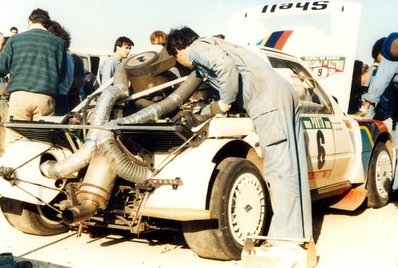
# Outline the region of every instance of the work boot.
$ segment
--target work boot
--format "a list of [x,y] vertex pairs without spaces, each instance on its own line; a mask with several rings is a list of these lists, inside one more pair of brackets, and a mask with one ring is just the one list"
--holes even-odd
[[256,267],[279,268],[305,268],[307,260],[307,252],[300,246],[295,244],[287,243],[275,245],[267,245],[267,247],[259,247],[254,250],[251,255],[242,255],[243,267]]

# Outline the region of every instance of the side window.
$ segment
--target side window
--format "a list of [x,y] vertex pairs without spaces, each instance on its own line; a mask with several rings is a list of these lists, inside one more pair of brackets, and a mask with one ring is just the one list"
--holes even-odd
[[316,81],[306,69],[298,63],[280,59],[269,57],[271,63],[275,70],[279,73],[293,85],[299,97],[302,108],[303,113],[310,114],[329,114],[333,113],[332,107],[326,96],[321,89],[319,85]]
[[98,56],[93,56],[90,58],[91,62],[91,68],[90,72],[94,74],[95,75],[97,75],[99,67],[100,57]]
[[87,70],[91,69],[90,68],[89,62],[89,58],[87,56],[83,55],[79,55],[83,62],[84,68]]

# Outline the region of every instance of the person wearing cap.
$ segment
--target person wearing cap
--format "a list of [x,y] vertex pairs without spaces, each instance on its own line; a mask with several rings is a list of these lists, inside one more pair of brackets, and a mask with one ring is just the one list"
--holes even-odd
[[112,78],[117,68],[122,61],[124,59],[128,57],[131,49],[134,44],[132,40],[124,36],[120,36],[115,42],[114,47],[114,51],[113,49],[114,54],[104,61],[100,68],[99,75],[99,82],[101,85],[107,81],[111,78]]

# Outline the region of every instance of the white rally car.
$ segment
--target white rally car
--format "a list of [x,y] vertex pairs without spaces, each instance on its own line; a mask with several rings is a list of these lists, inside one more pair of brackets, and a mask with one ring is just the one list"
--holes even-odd
[[[181,229],[189,247],[201,257],[224,260],[239,259],[246,236],[266,234],[271,208],[262,168],[262,158],[257,136],[245,111],[233,110],[226,116],[210,118],[202,121],[193,115],[215,98],[210,87],[203,86],[192,76],[166,82],[164,74],[174,64],[171,58],[149,51],[129,58],[120,70],[122,79],[115,75],[114,86],[102,87],[79,106],[57,123],[50,116],[38,122],[12,121],[5,125],[26,137],[13,145],[0,160],[0,201],[1,209],[7,221],[22,232],[39,235],[54,235],[82,225],[126,230],[138,234],[170,227],[170,223],[181,223]],[[307,150],[308,165],[312,199],[316,200],[328,198],[334,207],[353,210],[364,202],[370,207],[380,207],[387,204],[391,190],[395,159],[395,150],[390,133],[382,122],[345,116],[333,98],[324,91],[301,60],[287,54],[270,49],[258,48],[258,52],[267,58],[275,69],[293,84],[300,98]],[[135,94],[126,94],[126,76],[138,76],[141,83],[130,79]],[[124,124],[106,124],[112,118],[128,118]],[[163,81],[154,86],[150,83],[142,87],[143,81]],[[71,120],[80,124],[70,124]]]

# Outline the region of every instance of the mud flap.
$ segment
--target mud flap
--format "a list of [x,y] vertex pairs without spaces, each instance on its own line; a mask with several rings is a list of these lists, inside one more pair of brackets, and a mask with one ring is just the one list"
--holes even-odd
[[340,199],[335,203],[330,206],[330,208],[352,211],[356,210],[365,200],[367,196],[368,191],[365,189],[356,188],[350,190],[345,193],[341,199]]

